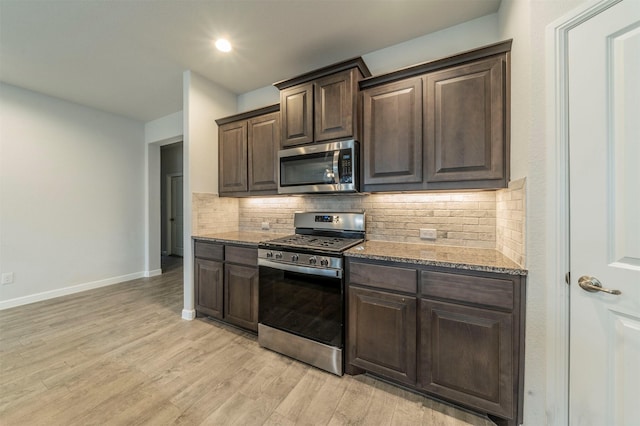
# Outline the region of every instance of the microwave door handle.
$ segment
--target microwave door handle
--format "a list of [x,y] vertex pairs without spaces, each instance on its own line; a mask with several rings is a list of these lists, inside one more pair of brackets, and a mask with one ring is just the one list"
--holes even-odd
[[339,162],[341,150],[336,150],[334,151],[333,164],[334,182],[335,184],[339,184],[341,180],[340,181],[339,166]]

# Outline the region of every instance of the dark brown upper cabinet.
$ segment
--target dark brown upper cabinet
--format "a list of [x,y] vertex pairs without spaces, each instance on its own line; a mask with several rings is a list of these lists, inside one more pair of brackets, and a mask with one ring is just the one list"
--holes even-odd
[[268,195],[277,193],[277,153],[280,141],[280,119],[279,104],[216,120],[219,127],[219,192],[220,196]]
[[313,96],[314,92],[312,83],[307,83],[280,91],[282,121],[281,128],[282,141],[280,145],[284,148],[313,142],[313,113],[314,105]]
[[247,171],[247,148],[248,144],[247,139],[247,124],[245,120],[237,122],[229,123],[219,127],[219,193],[240,192],[244,192],[248,190]]
[[283,148],[317,142],[350,138],[359,139],[358,82],[363,78],[372,75],[361,58],[357,58],[339,63],[287,80],[273,84],[280,90],[281,112],[282,117],[281,146]]
[[504,188],[509,182],[510,56],[511,40],[509,40],[360,81],[359,86],[362,93],[363,111],[363,185],[365,191],[403,191]]
[[273,191],[277,190],[277,153],[281,129],[279,112],[272,112],[274,113],[265,114],[248,120],[248,163],[249,191]]
[[423,183],[423,136],[422,127],[423,101],[422,78],[412,78],[367,89],[362,92],[363,104],[363,134],[364,156],[363,163],[365,184],[390,184]]
[[506,163],[505,92],[504,84],[505,76],[505,60],[502,54],[454,68],[428,74],[426,78],[426,94],[425,135],[427,158],[427,183],[478,181],[494,180],[500,185],[506,184]]
[[314,89],[315,133],[315,141],[323,141],[341,138],[347,138],[354,135],[355,121],[357,114],[357,98],[358,88],[357,83],[360,79],[356,68],[348,70],[316,80]]

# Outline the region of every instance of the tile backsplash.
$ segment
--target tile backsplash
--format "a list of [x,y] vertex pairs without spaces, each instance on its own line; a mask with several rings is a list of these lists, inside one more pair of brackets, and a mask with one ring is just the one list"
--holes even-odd
[[233,198],[219,197],[215,194],[203,193],[192,193],[192,233],[196,235],[234,231],[239,230],[239,218],[238,199]]
[[249,198],[240,200],[240,230],[260,230],[262,222],[268,221],[271,228],[279,232],[288,232],[293,230],[293,212],[302,210],[366,211],[366,231],[368,239],[388,241],[417,243],[426,241],[420,239],[420,228],[436,229],[438,238],[434,241],[427,241],[435,244],[495,248],[496,228],[495,192],[485,192],[434,194],[386,194],[294,197],[280,197],[257,199]]
[[515,262],[522,266],[526,266],[526,238],[525,240],[526,232],[525,220],[526,214],[526,179],[524,178],[510,182],[508,188],[496,192],[496,249]]
[[[270,233],[293,233],[293,213],[297,211],[327,210],[332,211],[366,211],[366,238],[373,240],[415,243],[429,243],[442,245],[497,249],[520,265],[525,266],[524,238],[525,202],[525,179],[510,183],[509,188],[503,190],[445,193],[421,193],[397,194],[292,196],[249,198],[221,198],[212,194],[193,194],[193,232],[198,235],[230,231],[262,231],[263,222],[268,222]],[[420,239],[420,228],[435,229],[437,236],[436,241]]]

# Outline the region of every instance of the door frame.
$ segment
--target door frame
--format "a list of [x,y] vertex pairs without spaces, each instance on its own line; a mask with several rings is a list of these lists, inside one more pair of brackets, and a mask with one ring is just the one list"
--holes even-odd
[[167,255],[173,254],[172,245],[171,215],[172,211],[172,178],[179,176],[185,177],[182,172],[176,172],[174,173],[167,173],[165,176],[165,190],[166,204],[165,208],[166,220],[166,236],[165,234],[166,242],[166,249]]
[[546,29],[546,72],[547,88],[546,99],[547,113],[546,117],[547,167],[546,201],[548,206],[546,219],[547,265],[545,277],[547,283],[547,321],[546,325],[547,367],[546,376],[548,384],[546,398],[547,419],[553,424],[569,424],[569,372],[570,288],[567,282],[567,275],[570,271],[569,208],[569,116],[568,90],[569,84],[568,61],[568,39],[569,31],[622,0],[598,0],[590,1],[548,25]]

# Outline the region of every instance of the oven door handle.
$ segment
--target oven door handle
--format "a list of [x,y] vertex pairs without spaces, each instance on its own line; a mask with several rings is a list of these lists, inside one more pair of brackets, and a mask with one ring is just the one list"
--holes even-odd
[[276,262],[265,259],[259,258],[258,261],[258,265],[275,269],[304,274],[310,275],[321,276],[331,278],[342,278],[342,270],[332,269],[323,269],[311,267],[304,266],[294,265],[283,263]]

